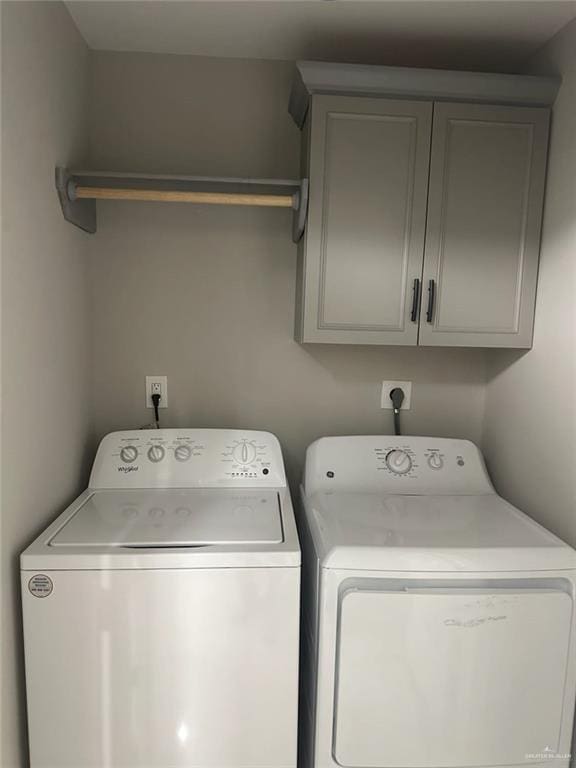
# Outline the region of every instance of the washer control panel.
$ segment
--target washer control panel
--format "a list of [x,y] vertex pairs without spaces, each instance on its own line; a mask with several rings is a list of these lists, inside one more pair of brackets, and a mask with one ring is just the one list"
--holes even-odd
[[269,453],[266,444],[256,438],[250,438],[250,436],[239,436],[229,442],[223,453],[223,464],[227,466],[226,470],[229,477],[251,478],[266,477],[270,475],[272,470]]
[[213,429],[161,429],[157,430],[135,430],[111,433],[102,440],[97,453],[90,480],[90,488],[138,488],[285,487],[286,481],[281,451],[277,438],[270,433],[257,431]]
[[483,459],[477,447],[469,441],[440,438],[377,436],[324,437],[311,445],[307,452],[304,482],[305,493],[309,494],[319,491],[366,492],[382,492],[394,494],[463,494],[494,493],[493,488],[488,476]]

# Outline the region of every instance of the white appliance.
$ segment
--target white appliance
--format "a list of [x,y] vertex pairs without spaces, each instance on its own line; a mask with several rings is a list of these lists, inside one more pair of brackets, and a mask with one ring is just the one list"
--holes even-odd
[[414,437],[337,437],[320,439],[308,448],[301,500],[300,529],[303,558],[303,622],[300,768],[457,768],[529,765],[568,768],[575,694],[575,652],[574,597],[576,577],[576,552],[494,493],[478,448],[468,441]]
[[229,430],[163,429],[112,433],[101,441],[87,490],[21,555],[21,567],[31,768],[294,768],[296,764],[298,675],[300,552],[279,442],[270,433]]

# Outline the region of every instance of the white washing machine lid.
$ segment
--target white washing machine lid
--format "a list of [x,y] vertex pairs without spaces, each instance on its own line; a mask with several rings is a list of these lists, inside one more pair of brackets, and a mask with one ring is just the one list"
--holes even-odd
[[318,492],[305,499],[307,512],[321,555],[323,567],[383,571],[489,571],[568,570],[576,568],[576,552],[526,515],[495,494],[485,494],[461,496],[394,495]]
[[91,493],[76,511],[50,539],[49,544],[53,548],[110,547],[137,548],[190,547],[260,544],[275,544],[284,541],[278,492],[270,490],[228,490],[164,489],[160,490],[102,490]]

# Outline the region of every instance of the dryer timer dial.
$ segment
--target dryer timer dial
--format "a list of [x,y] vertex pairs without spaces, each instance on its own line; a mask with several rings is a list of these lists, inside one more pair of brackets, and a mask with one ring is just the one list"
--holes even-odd
[[385,460],[386,465],[391,472],[400,475],[408,473],[412,468],[412,458],[406,451],[399,449],[392,450],[386,455]]

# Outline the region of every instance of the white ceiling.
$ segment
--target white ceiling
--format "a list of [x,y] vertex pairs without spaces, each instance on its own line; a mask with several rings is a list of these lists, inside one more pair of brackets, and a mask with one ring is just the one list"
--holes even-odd
[[351,0],[333,2],[319,1],[245,1],[138,0],[118,1],[68,0],[67,5],[80,31],[91,48],[100,50],[137,51],[224,57],[278,59],[284,60],[309,59],[381,64],[414,65],[512,71],[576,15],[576,2],[551,0],[528,2],[524,0],[458,0],[444,1],[398,0],[394,2]]

